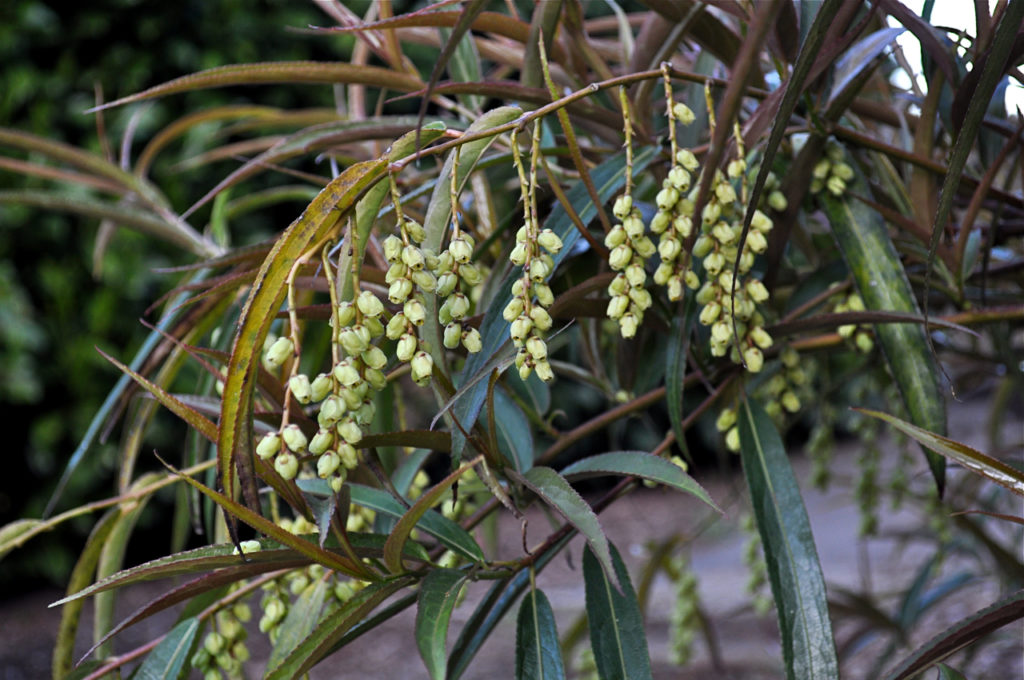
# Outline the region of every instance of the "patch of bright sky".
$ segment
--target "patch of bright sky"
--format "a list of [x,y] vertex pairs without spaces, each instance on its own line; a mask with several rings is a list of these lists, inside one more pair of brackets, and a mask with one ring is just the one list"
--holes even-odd
[[[935,0],[930,22],[932,25],[951,28],[956,31],[964,31],[969,35],[974,36],[976,24],[974,10],[974,3],[967,0]],[[921,73],[921,48],[918,39],[909,31],[905,31],[897,39],[910,66],[918,75],[917,81],[922,91],[927,91],[927,83]],[[1005,96],[1007,111],[1013,116],[1019,106],[1024,111],[1024,87],[1014,79],[1010,77]],[[893,76],[896,86],[909,87],[911,81],[901,69]],[[903,0],[904,4],[920,16],[925,0]],[[898,22],[890,17],[889,21],[891,26],[901,26]],[[996,0],[990,0],[990,7],[996,6]]]

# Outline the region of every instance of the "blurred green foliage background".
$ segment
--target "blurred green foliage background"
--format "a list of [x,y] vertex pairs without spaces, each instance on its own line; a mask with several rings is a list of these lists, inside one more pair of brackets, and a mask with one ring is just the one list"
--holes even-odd
[[[98,221],[4,204],[0,208],[0,400],[8,430],[4,441],[6,467],[0,487],[0,526],[19,517],[40,517],[70,456],[119,373],[97,354],[95,346],[128,361],[148,331],[139,321],[152,303],[176,280],[152,269],[185,262],[179,251],[123,229],[116,231],[98,268],[92,266]],[[171,3],[148,0],[97,0],[87,3],[62,3],[33,0],[5,0],[0,9],[0,125],[106,153],[98,137],[96,117],[83,112],[96,103],[96,87],[107,101],[193,71],[230,63],[301,59],[328,60],[346,56],[352,38],[315,38],[287,30],[329,21],[312,3],[289,0],[181,0]],[[137,114],[135,151],[155,130],[185,113],[238,100],[292,108],[333,106],[331,88],[306,86],[206,91],[162,100],[153,105],[109,112],[104,119],[110,150],[117,158],[132,115]],[[93,519],[87,517],[37,541],[0,562],[0,598],[36,585],[64,582]],[[228,170],[223,163],[181,173],[166,159],[188,157],[189,137],[152,170],[153,178],[181,211]],[[113,494],[115,442],[95,447],[75,474],[56,511]],[[44,187],[49,183],[0,168],[0,190]],[[148,441],[149,449],[181,440],[177,425],[168,420]],[[266,215],[265,230],[284,228],[292,217]],[[160,506],[153,507],[147,522],[161,523]],[[167,550],[165,533],[153,553]],[[200,212],[191,222],[201,226],[206,214]],[[359,12],[364,3],[348,3]]]

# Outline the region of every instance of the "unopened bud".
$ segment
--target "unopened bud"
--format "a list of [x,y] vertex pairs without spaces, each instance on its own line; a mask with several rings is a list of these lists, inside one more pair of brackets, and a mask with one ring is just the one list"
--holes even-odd
[[563,248],[563,243],[559,236],[550,229],[545,228],[540,233],[537,240],[539,245],[550,253],[552,254],[556,254]]
[[389,263],[394,263],[400,259],[403,246],[402,239],[393,234],[385,239],[382,245],[385,258]]
[[322,479],[326,479],[334,474],[337,470],[341,462],[337,453],[333,451],[328,451],[319,457],[317,461],[317,475]]
[[256,454],[262,459],[267,459],[273,456],[280,450],[281,444],[281,440],[280,435],[276,432],[270,432],[262,437],[256,448]]
[[363,437],[363,431],[353,418],[346,417],[337,424],[336,430],[339,436],[347,443],[351,445],[359,444]]
[[407,333],[401,336],[396,347],[396,356],[400,361],[405,362],[409,361],[415,353],[418,345],[415,335]]
[[699,162],[694,154],[689,149],[679,149],[676,154],[676,161],[690,172],[694,172],[699,166]]
[[535,360],[539,361],[547,358],[547,348],[546,344],[542,339],[535,335],[531,335],[526,341],[525,345],[526,349]]
[[629,195],[618,196],[613,207],[613,215],[620,220],[623,220],[630,212],[632,208],[632,199]]
[[286,337],[280,337],[273,343],[267,351],[265,359],[266,364],[274,368],[278,367],[294,354],[294,346],[290,338]]
[[285,451],[276,457],[274,461],[274,467],[277,472],[283,479],[288,480],[294,479],[298,471],[298,460],[295,455]]
[[403,313],[408,320],[416,326],[420,326],[425,322],[426,314],[423,304],[417,298],[411,298],[403,304]]
[[331,394],[322,402],[318,416],[318,424],[322,427],[331,427],[342,417],[347,409],[343,399],[337,395]]
[[304,374],[296,374],[289,379],[289,390],[294,398],[301,404],[308,404],[312,399],[312,392],[309,378]]
[[462,333],[461,325],[457,323],[450,323],[445,326],[443,336],[443,345],[449,349],[454,349],[460,344]]
[[524,305],[523,300],[519,297],[514,297],[505,307],[503,310],[503,318],[510,323],[522,314],[524,309]]
[[311,454],[318,455],[322,454],[329,449],[333,441],[333,435],[330,430],[324,428],[320,428],[308,445],[308,449]]
[[554,378],[554,374],[552,368],[547,360],[537,361],[535,368],[538,377],[545,382],[551,382]]
[[743,351],[743,357],[747,370],[752,373],[759,373],[763,367],[764,359],[762,352],[758,347],[749,347]]
[[692,110],[687,106],[681,102],[675,102],[672,107],[672,112],[675,119],[683,125],[689,125],[695,120],[695,116]]
[[423,351],[416,353],[411,362],[411,371],[413,381],[422,386],[428,382],[432,375],[433,361],[430,355]]
[[534,305],[531,310],[529,315],[535,327],[541,331],[546,331],[550,329],[552,324],[552,320],[548,312],[542,307],[538,305]]
[[282,431],[282,438],[286,446],[293,451],[304,451],[307,447],[308,441],[306,436],[298,425],[294,424],[288,424]]
[[463,238],[452,239],[448,249],[452,256],[455,262],[462,264],[470,262],[473,252],[472,246]]
[[631,312],[626,314],[619,320],[621,336],[626,339],[634,337],[637,331],[639,325],[639,321],[634,313]]
[[467,352],[472,353],[478,353],[482,348],[482,340],[479,331],[475,328],[471,328],[463,332],[462,343]]
[[609,266],[616,271],[621,270],[627,266],[631,260],[633,255],[632,250],[627,244],[623,243],[611,250],[609,257]]

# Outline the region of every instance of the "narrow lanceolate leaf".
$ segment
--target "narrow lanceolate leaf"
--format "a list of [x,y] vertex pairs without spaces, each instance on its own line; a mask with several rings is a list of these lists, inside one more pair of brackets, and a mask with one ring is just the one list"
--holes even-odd
[[176,625],[150,653],[134,676],[135,680],[177,680],[188,658],[194,641],[201,624],[197,617],[190,617]]
[[435,569],[428,573],[420,587],[415,627],[415,632],[418,649],[432,680],[444,680],[446,676],[446,643],[451,615],[460,592],[466,581],[466,574],[460,571],[451,569]]
[[893,670],[885,676],[884,680],[906,680],[917,677],[930,667],[977,640],[1024,617],[1024,590],[1020,590],[984,609],[964,618],[955,625],[934,638],[916,651]]
[[[87,587],[93,580],[102,548],[121,515],[119,508],[111,508],[93,529],[86,544],[79,557],[71,574],[67,591],[69,596]],[[73,652],[84,600],[70,602],[62,611],[60,624],[51,662],[51,666],[54,680],[62,680],[73,668]]]
[[99,353],[151,394],[163,405],[211,442],[217,442],[218,428],[214,423],[200,413],[128,367],[109,355],[97,348]]
[[1024,472],[974,449],[967,445],[925,430],[892,415],[877,411],[859,408],[855,410],[887,422],[932,451],[948,458],[968,469],[979,474],[1019,495],[1024,497]]
[[289,607],[287,616],[283,622],[267,663],[268,668],[276,667],[314,630],[320,619],[330,587],[328,579],[319,578],[304,590]]
[[0,560],[13,549],[20,546],[29,537],[35,535],[40,527],[44,524],[44,520],[34,519],[20,519],[3,526],[0,530]]
[[599,677],[603,680],[643,680],[652,678],[649,653],[639,605],[627,571],[617,550],[611,545],[615,571],[621,587],[621,593],[606,576],[588,545],[583,553],[583,573],[585,582],[586,604],[592,648]]
[[182,479],[212,500],[233,516],[246,524],[324,566],[341,572],[347,575],[366,580],[376,580],[377,576],[363,564],[337,555],[284,529],[241,504],[187,476],[179,474]]
[[599,523],[596,515],[588,504],[569,484],[564,478],[552,469],[544,466],[532,467],[525,475],[519,475],[507,470],[509,476],[525,485],[553,509],[563,516],[568,522],[582,534],[604,570],[608,579],[618,587],[618,579],[612,564],[608,541]]
[[938,667],[939,673],[938,680],[967,680],[966,676],[957,670],[944,664],[939,664]]
[[808,517],[780,437],[773,423],[759,405],[744,401],[739,416],[742,461],[758,528],[763,544],[772,590],[776,604],[787,676],[791,680],[832,680],[838,676],[838,664],[829,615],[825,585]]
[[524,598],[518,614],[516,642],[516,665],[515,676],[516,680],[557,680],[566,678],[559,644],[559,640],[553,612],[550,603],[542,591],[532,588]]
[[570,480],[601,476],[612,475],[635,476],[672,487],[695,496],[719,512],[722,512],[703,488],[689,475],[678,466],[663,458],[641,451],[621,451],[595,455],[576,462],[563,469],[561,474]]
[[402,548],[412,530],[428,510],[433,507],[459,478],[480,461],[482,457],[478,457],[456,470],[435,486],[423,494],[417,501],[401,518],[396,524],[384,547],[384,563],[392,573],[398,573],[404,569],[402,562]]
[[[838,197],[828,194],[821,199],[833,233],[843,253],[860,295],[868,310],[918,313],[916,301],[899,257],[891,240],[884,220],[878,213],[849,195]],[[915,324],[886,324],[875,327],[876,336],[914,424],[928,431],[944,435],[946,431],[946,410],[934,357],[929,350],[924,328]],[[945,465],[941,456],[924,450],[940,494],[944,487]],[[848,186],[853,194],[868,195],[868,187],[859,173]]]
[[324,239],[337,225],[341,214],[351,209],[364,191],[385,174],[387,162],[384,158],[352,165],[325,187],[301,215],[279,238],[263,263],[241,315],[226,374],[218,441],[218,466],[220,483],[229,499],[234,496],[233,470],[236,466],[246,501],[252,511],[259,508],[254,471],[252,433],[255,380],[260,364],[260,353],[275,316],[286,296],[286,281],[293,266],[311,245]]
[[302,676],[332,650],[334,646],[350,629],[361,621],[380,604],[393,594],[411,583],[411,579],[403,577],[370,585],[362,589],[343,605],[321,620],[311,634],[302,641],[285,660],[275,667],[266,669],[265,680],[289,680]]
[[341,83],[371,85],[403,92],[419,89],[423,84],[419,79],[411,75],[380,67],[334,62],[295,61],[239,64],[213,68],[191,74],[166,82],[143,91],[93,108],[90,112],[102,110],[130,103],[188,91],[237,85],[313,83],[334,84]]

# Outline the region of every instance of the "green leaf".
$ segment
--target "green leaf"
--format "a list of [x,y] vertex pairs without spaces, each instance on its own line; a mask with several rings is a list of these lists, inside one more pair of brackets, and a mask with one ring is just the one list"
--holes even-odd
[[599,523],[596,515],[588,504],[569,484],[564,478],[551,468],[543,466],[535,466],[524,475],[519,475],[508,470],[509,476],[525,485],[544,502],[560,514],[584,536],[611,581],[618,587],[618,580],[612,564],[608,541]]
[[166,391],[158,385],[150,381],[109,355],[97,348],[98,353],[132,379],[152,395],[165,407],[183,420],[191,427],[211,442],[217,442],[218,430],[215,424],[197,411]]
[[[448,675],[453,680],[459,678],[466,669],[487,638],[511,608],[519,596],[530,584],[530,569],[522,569],[512,577],[508,577],[497,581],[468,619],[454,645],[448,661]],[[566,534],[537,559],[533,566],[533,571],[539,574],[568,543],[573,534]]]
[[542,591],[534,588],[524,598],[518,613],[516,643],[516,665],[515,676],[516,680],[557,680],[566,677],[559,644],[559,640],[554,616],[550,603]]
[[599,677],[603,680],[641,680],[652,678],[649,655],[642,617],[637,599],[627,571],[617,550],[611,545],[611,555],[618,581],[621,585],[621,593],[609,579],[588,545],[583,553],[583,574],[585,583],[586,605],[592,648]]
[[234,473],[236,468],[246,503],[253,512],[259,507],[254,470],[253,413],[255,380],[260,364],[260,353],[273,321],[286,296],[288,277],[295,262],[315,243],[320,242],[339,226],[340,216],[353,208],[358,198],[386,172],[387,160],[380,159],[353,164],[325,187],[301,215],[278,239],[264,261],[240,316],[225,379],[224,393],[233,397],[222,401],[218,443],[218,478],[228,500],[234,497]]
[[666,485],[695,496],[719,512],[722,512],[703,488],[689,475],[678,466],[663,458],[641,451],[621,451],[595,455],[576,462],[563,469],[561,474],[569,480],[611,475],[635,476]]
[[1024,496],[1024,472],[974,449],[967,445],[925,430],[892,415],[873,410],[856,408],[860,412],[885,421],[930,450],[942,455],[1008,489],[1017,495]]
[[[120,516],[120,508],[111,508],[94,527],[85,546],[81,552],[69,579],[67,590],[69,596],[87,587],[92,582],[102,548]],[[75,641],[84,601],[78,600],[67,605],[61,613],[61,619],[56,642],[52,656],[52,670],[54,679],[59,680],[67,675],[73,668],[73,657]]]
[[683,415],[683,391],[690,334],[696,310],[695,296],[687,295],[680,313],[676,313],[671,320],[671,329],[666,353],[665,370],[666,403],[670,422],[677,446],[689,460],[686,447],[685,432],[682,425]]
[[937,663],[981,638],[1014,622],[1024,618],[1024,590],[1020,590],[994,604],[962,619],[953,626],[931,640],[913,653],[885,676],[883,680],[906,680],[917,677],[921,673]]
[[959,671],[944,664],[938,664],[939,671],[938,680],[967,680],[967,678]]
[[20,519],[9,523],[0,528],[0,559],[2,559],[7,553],[21,545],[31,537],[39,533],[45,521],[38,519]]
[[412,579],[405,576],[372,584],[360,590],[339,608],[335,610],[321,620],[316,627],[292,652],[288,657],[275,667],[266,669],[265,680],[290,680],[301,676],[308,671],[334,648],[335,644],[354,626],[362,620],[380,604],[396,592],[413,583]]
[[791,680],[834,680],[838,675],[838,665],[828,608],[827,594],[807,514],[780,437],[771,420],[758,405],[744,399],[739,415],[742,463],[758,528],[763,544],[767,566],[778,615],[787,678]]
[[495,426],[498,448],[508,461],[515,467],[518,472],[524,472],[532,468],[534,455],[534,445],[531,426],[526,416],[514,401],[502,389],[494,389]]
[[[434,511],[429,511],[422,515],[416,527],[435,537],[448,549],[477,564],[484,562],[485,558],[480,547],[468,532],[455,522]],[[355,484],[349,484],[351,495],[351,502],[397,519],[402,517],[408,509],[386,492],[382,490]],[[325,480],[298,480],[299,487],[304,491],[322,495],[333,494]]]
[[403,92],[415,91],[423,86],[422,82],[415,76],[379,67],[338,62],[282,61],[265,63],[235,64],[212,68],[177,78],[132,95],[93,108],[88,112],[95,112],[130,103],[178,93],[210,88],[241,85],[315,83],[334,85],[340,83],[359,84],[386,88]]
[[451,615],[457,602],[458,596],[466,581],[466,575],[461,571],[450,569],[434,569],[427,574],[420,587],[415,627],[415,632],[418,649],[432,680],[444,680],[446,676],[446,643]]
[[201,624],[197,617],[191,617],[177,624],[161,641],[145,659],[135,676],[135,680],[176,680],[184,667]]
[[42,208],[49,211],[62,211],[113,222],[121,226],[129,227],[142,233],[160,238],[197,256],[207,258],[222,254],[222,249],[189,227],[185,222],[162,217],[156,212],[127,204],[99,200],[86,195],[73,195],[56,191],[24,190],[0,190],[0,204],[13,203]]
[[329,580],[321,578],[305,588],[289,607],[287,615],[281,625],[279,636],[275,642],[266,668],[273,668],[281,664],[305,638],[310,635],[318,623],[324,610],[324,604],[331,587]]
[[[917,304],[899,256],[891,240],[885,223],[881,215],[847,193],[840,198],[823,191],[822,204],[835,236],[867,310],[918,313]],[[924,327],[914,324],[883,324],[875,327],[875,333],[913,423],[926,430],[942,434],[946,433],[946,411],[934,357],[929,350]],[[941,456],[924,450],[940,494],[944,488],[945,466]],[[869,195],[868,186],[858,169],[855,179],[847,185],[853,194]],[[848,158],[851,167],[857,165]]]
[[432,508],[460,477],[480,461],[480,456],[457,469],[428,491],[424,492],[414,505],[402,515],[385,544],[384,551],[384,563],[392,573],[401,572],[404,568],[402,564],[402,547],[413,529],[428,510]]

